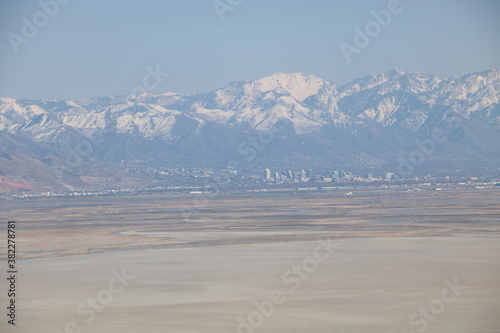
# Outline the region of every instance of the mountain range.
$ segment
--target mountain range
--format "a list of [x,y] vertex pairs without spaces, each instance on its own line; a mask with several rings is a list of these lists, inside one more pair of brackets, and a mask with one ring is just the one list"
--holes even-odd
[[[394,170],[402,160],[416,169],[421,165],[432,166],[435,161],[462,161],[467,169],[467,162],[490,161],[494,165],[500,158],[500,69],[472,72],[443,79],[431,74],[406,73],[397,68],[385,73],[356,79],[347,84],[339,85],[313,75],[279,73],[253,81],[236,81],[209,93],[192,95],[168,92],[161,94],[144,94],[137,96],[115,96],[74,100],[43,100],[0,98],[0,191],[16,188],[77,188],[95,184],[116,184],[135,177],[119,166],[132,163],[182,165],[183,161],[217,161],[223,164],[233,160],[243,166],[284,161],[301,165],[302,161],[324,163],[334,168],[336,163],[363,166],[391,166]],[[442,139],[434,137],[439,132]]]

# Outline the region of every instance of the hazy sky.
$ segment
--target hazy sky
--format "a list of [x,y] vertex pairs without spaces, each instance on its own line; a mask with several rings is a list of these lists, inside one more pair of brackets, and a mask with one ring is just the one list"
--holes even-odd
[[[169,73],[168,77],[160,77],[158,85],[152,78],[147,81],[153,93],[171,91],[187,93],[204,93],[221,87],[234,80],[252,80],[278,72],[302,72],[319,76],[335,83],[345,83],[357,77],[384,72],[396,67],[408,72],[429,72],[445,77],[458,73],[500,67],[500,1],[496,0],[401,0],[398,7],[390,0],[377,1],[291,0],[219,0],[227,6],[221,20],[214,6],[214,0],[72,0],[54,9],[53,0],[41,0],[54,15],[45,14],[38,1],[0,1],[0,97],[29,98],[74,98],[129,94],[148,76],[147,67]],[[370,45],[360,45],[348,64],[339,45],[344,42],[354,47],[355,27],[365,30],[366,24],[374,20],[370,11],[387,10],[388,6],[397,8],[386,26],[371,23]],[[30,30],[28,26],[37,23],[37,31]]]

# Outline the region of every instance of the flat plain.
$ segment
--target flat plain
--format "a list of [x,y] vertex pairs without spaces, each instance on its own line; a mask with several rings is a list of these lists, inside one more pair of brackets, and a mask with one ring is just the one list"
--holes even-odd
[[[3,218],[17,220],[18,298],[16,326],[8,325],[4,312],[0,324],[0,332],[37,333],[83,332],[102,333],[127,332],[170,332],[181,333],[202,332],[347,333],[370,332],[500,332],[500,189],[471,189],[432,191],[409,191],[403,188],[391,188],[343,191],[302,191],[218,194],[115,196],[50,198],[3,201]],[[5,313],[7,283],[1,283],[2,307]],[[6,267],[6,245],[1,241],[2,267]],[[6,236],[5,225],[0,234]]]

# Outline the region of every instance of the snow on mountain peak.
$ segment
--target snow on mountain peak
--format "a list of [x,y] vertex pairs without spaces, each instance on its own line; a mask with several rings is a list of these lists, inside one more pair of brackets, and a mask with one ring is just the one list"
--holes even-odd
[[45,113],[49,114],[53,120],[80,131],[104,127],[108,121],[116,122],[121,133],[134,133],[145,138],[158,137],[169,138],[175,126],[194,126],[193,124],[210,122],[232,127],[245,126],[259,130],[268,128],[280,120],[288,120],[297,133],[308,133],[316,131],[326,124],[348,127],[358,121],[378,123],[385,127],[395,126],[415,131],[437,110],[436,106],[455,106],[464,113],[485,121],[496,129],[500,129],[500,118],[497,113],[500,96],[500,71],[496,69],[468,74],[455,78],[443,80],[430,74],[406,73],[397,68],[385,73],[356,79],[345,85],[337,85],[318,77],[301,73],[278,73],[253,81],[235,81],[222,88],[207,94],[191,95],[168,93],[138,97],[107,97],[81,100],[76,102],[68,101],[18,101],[6,98],[0,98],[0,129],[14,129],[31,122],[33,118]]
[[395,68],[391,70],[387,73],[389,74],[394,75],[403,75],[407,73],[405,72],[399,68]]
[[324,85],[329,84],[328,81],[313,75],[309,75],[302,73],[293,73],[289,74],[285,73],[277,73],[252,82],[251,85],[262,93],[269,91],[276,91],[285,93],[288,93],[298,101],[301,102],[312,95],[316,95]]
[[15,99],[6,97],[2,97],[1,99],[0,97],[0,103],[15,103],[16,101]]

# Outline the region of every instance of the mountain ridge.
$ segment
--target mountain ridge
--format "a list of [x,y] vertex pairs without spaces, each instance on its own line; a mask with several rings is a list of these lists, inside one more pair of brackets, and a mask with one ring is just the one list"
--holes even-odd
[[[437,148],[432,157],[499,156],[500,138],[500,69],[475,71],[442,79],[432,74],[407,73],[397,68],[384,73],[359,78],[341,86],[316,76],[302,73],[277,73],[254,81],[234,81],[221,88],[208,93],[191,95],[171,92],[133,96],[113,96],[72,100],[41,100],[0,98],[0,132],[44,148],[29,153],[30,158],[45,159],[49,151],[56,159],[67,160],[68,150],[78,150],[81,163],[106,165],[139,160],[149,163],[159,163],[179,158],[226,160],[242,159],[237,148],[247,139],[272,130],[276,124],[283,124],[283,129],[260,154],[264,158],[295,156],[312,158],[327,157],[333,160],[349,160],[353,163],[364,163],[368,160],[392,162],[416,149],[415,141],[428,138],[438,129],[446,132],[446,141]],[[12,139],[10,148],[0,147],[5,153],[26,153],[19,139]],[[462,125],[452,129],[445,121],[449,114],[455,115]],[[91,152],[86,152],[82,143],[90,147]]]

